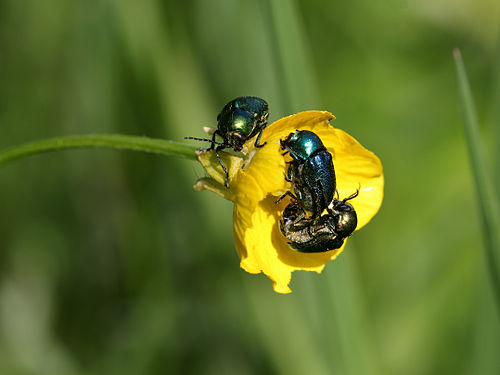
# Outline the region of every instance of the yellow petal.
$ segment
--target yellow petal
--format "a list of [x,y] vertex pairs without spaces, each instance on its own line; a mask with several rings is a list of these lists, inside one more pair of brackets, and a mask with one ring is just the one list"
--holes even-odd
[[208,190],[213,192],[228,200],[234,200],[233,191],[229,189],[225,188],[226,187],[215,180],[209,177],[199,178],[194,186],[194,190],[197,191]]
[[[211,151],[203,152],[197,151],[198,157],[200,162],[210,176],[221,185],[224,185],[225,179],[225,173],[217,158],[215,151]],[[243,160],[239,157],[228,153],[223,151],[219,151],[218,154],[228,171],[230,185],[233,180],[240,169]]]
[[[235,208],[235,227],[234,231],[235,239],[239,254],[243,253],[240,264],[243,269],[250,273],[265,273],[273,282],[273,289],[279,293],[287,293],[292,292],[288,286],[291,279],[291,273],[296,270],[303,270],[321,272],[327,262],[333,259],[342,251],[344,247],[322,253],[304,253],[293,250],[288,244],[279,227],[280,214],[289,202],[281,202],[279,206],[275,202],[275,197],[269,197],[259,203],[252,212],[238,205]],[[251,225],[244,230],[240,229],[237,224],[242,217],[251,217]]]
[[359,195],[350,201],[356,211],[358,219],[358,225],[356,230],[358,230],[368,223],[377,212],[382,203],[384,183],[382,164],[376,155],[366,149],[352,137],[340,129],[333,129],[330,135],[322,138],[325,147],[332,153],[337,180],[337,188],[341,200],[351,195],[359,188]]

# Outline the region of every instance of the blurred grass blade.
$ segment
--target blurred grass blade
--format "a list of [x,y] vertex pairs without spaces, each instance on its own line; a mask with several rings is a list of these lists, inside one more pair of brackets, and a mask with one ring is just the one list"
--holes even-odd
[[330,335],[334,335],[340,338],[340,350],[344,368],[342,373],[350,375],[365,374],[375,375],[383,373],[381,367],[374,344],[372,329],[366,314],[365,300],[360,280],[358,266],[354,255],[356,250],[351,242],[349,248],[351,256],[344,255],[338,259],[325,270],[325,276],[328,281],[324,286],[326,294],[331,297],[326,300],[329,304],[328,309],[331,313],[332,321]]
[[477,117],[467,76],[461,54],[459,50],[455,48],[454,55],[457,71],[460,95],[460,101],[463,118],[466,137],[468,147],[472,170],[475,182],[477,197],[481,215],[482,223],[482,227],[488,263],[498,306],[500,312],[500,220],[498,203],[491,184],[491,180],[488,174],[484,152],[481,142]]
[[275,41],[274,45],[277,50],[280,68],[277,70],[283,74],[284,88],[289,100],[289,110],[293,113],[306,109],[312,109],[318,106],[318,99],[315,76],[312,68],[310,48],[305,35],[303,26],[300,21],[300,13],[295,1],[289,1],[269,0],[268,3],[272,22],[273,34]]
[[91,135],[70,136],[47,139],[16,146],[0,152],[0,166],[15,160],[37,154],[74,148],[88,148],[103,147],[121,149],[125,149],[159,154],[179,156],[194,160],[196,160],[195,148],[186,144],[160,139],[114,134],[89,134]]
[[489,275],[483,274],[479,277],[480,281],[480,285],[486,285],[479,289],[476,307],[476,325],[474,334],[471,340],[473,344],[469,359],[469,363],[464,367],[468,370],[464,374],[498,375],[500,367],[500,357],[498,354],[498,348],[500,348],[500,319],[498,319],[497,309],[495,303],[495,297],[487,276]]
[[492,114],[491,120],[493,125],[493,160],[494,186],[496,189],[496,193],[497,197],[500,197],[500,105],[499,107],[500,99],[500,27],[498,30],[496,51],[495,58],[493,61],[493,88],[490,103],[490,111]]

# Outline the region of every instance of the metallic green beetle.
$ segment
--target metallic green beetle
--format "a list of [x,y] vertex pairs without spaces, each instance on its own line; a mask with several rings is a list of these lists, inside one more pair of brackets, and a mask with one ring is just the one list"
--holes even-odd
[[311,220],[319,217],[332,201],[336,190],[336,176],[331,154],[327,150],[318,136],[313,132],[306,130],[298,131],[288,135],[285,139],[281,140],[281,149],[290,154],[293,160],[289,164],[286,177],[287,181],[292,182],[295,196],[289,191],[284,194],[278,201],[278,203],[287,195],[291,196],[299,202],[304,211],[304,217],[307,210],[311,215]]
[[[262,132],[267,125],[268,113],[268,105],[266,101],[258,97],[246,96],[235,98],[225,105],[217,117],[218,125],[217,129],[213,134],[212,139],[199,138],[193,137],[185,137],[185,139],[191,139],[211,142],[211,146],[204,151],[209,151],[214,149],[218,160],[225,173],[225,186],[228,187],[229,177],[227,169],[220,158],[218,151],[222,150],[225,148],[231,148],[237,152],[241,151],[245,142],[257,135],[255,143],[255,147],[261,147],[266,144],[259,144]],[[223,139],[222,143],[215,140],[217,134]]]

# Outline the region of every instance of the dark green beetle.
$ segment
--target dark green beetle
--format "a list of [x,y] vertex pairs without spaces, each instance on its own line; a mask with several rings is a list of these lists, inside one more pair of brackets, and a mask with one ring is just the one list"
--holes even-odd
[[311,131],[306,130],[298,131],[289,134],[284,140],[281,140],[281,149],[286,151],[284,155],[288,152],[293,159],[289,164],[286,176],[286,180],[292,182],[295,196],[289,190],[278,200],[277,204],[287,195],[291,196],[299,202],[304,211],[303,216],[306,216],[306,211],[311,213],[311,220],[319,217],[332,201],[336,190],[336,179],[334,167],[331,155],[324,146],[321,140],[316,134]]
[[[262,132],[267,125],[268,113],[268,105],[266,101],[258,97],[244,96],[235,99],[226,104],[217,117],[218,125],[211,139],[191,137],[184,138],[211,142],[211,146],[204,151],[209,151],[214,149],[218,160],[225,173],[225,186],[228,187],[228,171],[219,156],[218,151],[228,148],[238,152],[242,150],[244,143],[256,135],[255,147],[261,147],[266,144],[259,144]],[[217,135],[223,139],[222,143],[214,141]]]

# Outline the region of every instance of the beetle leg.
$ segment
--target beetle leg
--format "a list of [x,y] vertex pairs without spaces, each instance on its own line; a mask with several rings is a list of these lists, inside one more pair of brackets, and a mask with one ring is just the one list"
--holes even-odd
[[223,150],[221,149],[225,148],[225,145],[220,145],[215,148],[215,153],[218,160],[221,166],[224,171],[225,175],[225,184],[224,182],[226,189],[229,185],[229,177],[227,169],[223,163],[218,153],[218,151]]
[[294,178],[293,164],[292,163],[294,162],[289,162],[290,166],[289,166],[285,175],[285,181],[289,182],[293,182]]
[[275,203],[278,204],[287,196],[289,196],[295,200],[297,201],[297,198],[289,191],[288,191],[281,196],[279,198]]
[[[337,199],[338,201],[339,197],[340,199],[338,191],[336,188],[334,195],[334,199]],[[336,195],[336,198],[335,197]]]
[[[312,219],[309,218],[309,219],[305,217],[306,215],[305,209],[304,211],[302,208],[302,211],[295,219],[292,224],[294,226],[295,226],[302,220],[307,222],[310,221],[312,222]],[[307,229],[308,230],[308,234],[310,234],[309,232],[310,228],[310,224]]]
[[301,185],[298,183],[298,179],[296,179],[296,176],[300,175],[301,172],[298,169],[299,167],[294,159],[292,161],[284,163],[289,164],[286,174],[287,172],[285,180],[288,182],[294,182],[295,180],[295,184]]
[[309,225],[308,227],[307,225],[307,230],[309,237],[313,237],[313,235],[311,231],[311,225]]
[[[212,135],[212,139],[210,140],[206,139],[202,139],[211,143],[211,146],[207,149],[200,149],[201,152],[205,152],[210,151],[214,149],[216,144],[221,144],[215,141],[215,140],[217,133],[218,135],[218,130],[215,130],[213,134]],[[200,140],[202,140],[201,138]],[[224,144],[223,142],[222,144]],[[222,148],[224,148],[223,146]]]
[[262,144],[259,144],[260,139],[263,131],[265,129],[263,128],[262,128],[259,133],[254,144],[254,145],[256,148],[260,148],[266,145],[267,143],[267,141]]
[[215,147],[215,143],[216,145],[215,140],[217,133],[218,135],[218,130],[214,131],[214,132],[212,136],[212,140],[210,148],[207,150],[213,150]]

